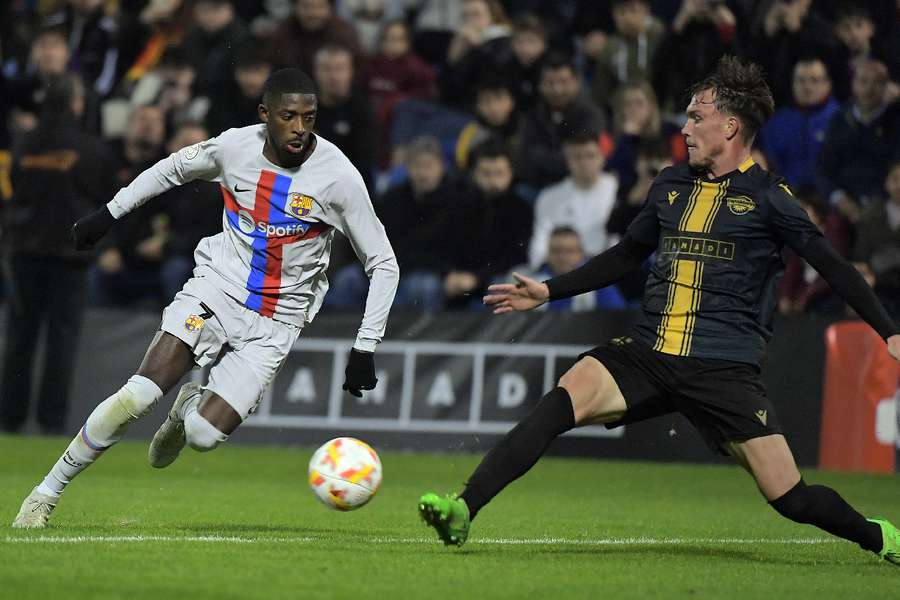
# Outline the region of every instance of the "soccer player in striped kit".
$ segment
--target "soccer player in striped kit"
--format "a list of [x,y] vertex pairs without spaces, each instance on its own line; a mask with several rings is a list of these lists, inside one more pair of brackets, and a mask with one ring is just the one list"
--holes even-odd
[[313,81],[299,69],[283,69],[270,76],[258,111],[263,124],[227,130],[216,138],[179,150],[141,174],[104,207],[78,221],[71,230],[77,248],[92,248],[121,217],[168,189],[195,179],[220,182],[224,199],[223,232],[202,240],[195,251],[195,274],[164,311],[161,325],[135,375],[119,390],[98,405],[48,475],[25,499],[12,527],[44,528],[66,485],[124,435],[129,424],[149,413],[158,400],[195,366],[212,365],[206,386],[189,383],[181,387],[174,405],[150,445],[149,460],[155,468],[172,464],[186,443],[199,452],[217,447],[253,412],[304,326],[316,316],[329,285],[325,275],[335,230],[348,236],[371,281],[361,326],[347,362],[344,389],[357,396],[376,385],[373,352],[381,339],[399,279],[398,265],[384,229],[375,214],[360,173],[334,144],[312,133],[318,104]]

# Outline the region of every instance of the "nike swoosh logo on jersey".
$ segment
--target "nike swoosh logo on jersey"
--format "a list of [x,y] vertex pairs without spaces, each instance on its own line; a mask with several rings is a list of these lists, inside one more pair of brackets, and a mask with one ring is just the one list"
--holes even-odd
[[248,192],[252,190],[248,189],[241,189],[235,184],[233,190],[238,193],[244,192]]

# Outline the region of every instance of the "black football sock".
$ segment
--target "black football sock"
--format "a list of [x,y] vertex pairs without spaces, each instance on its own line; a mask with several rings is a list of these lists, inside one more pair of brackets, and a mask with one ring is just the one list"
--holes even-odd
[[868,521],[854,509],[833,489],[820,485],[807,486],[802,479],[797,485],[780,497],[770,502],[771,506],[783,516],[796,522],[813,525],[832,534],[857,543],[864,549],[877,553],[881,551],[883,543],[880,525]]
[[466,503],[472,520],[480,509],[510,483],[524,474],[533,466],[555,438],[576,426],[570,395],[564,388],[557,387],[542,398],[529,415],[513,428],[484,458],[470,478],[461,496]]

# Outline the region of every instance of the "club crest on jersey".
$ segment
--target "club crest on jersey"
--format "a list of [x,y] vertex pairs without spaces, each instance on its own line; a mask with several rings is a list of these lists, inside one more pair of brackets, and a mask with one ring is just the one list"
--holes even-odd
[[289,194],[287,204],[287,212],[298,218],[302,218],[308,215],[311,211],[314,200],[314,198],[303,194],[293,192]]
[[204,326],[205,322],[203,318],[198,315],[190,315],[185,321],[184,325],[186,329],[190,332],[194,332],[200,330]]
[[756,207],[756,203],[750,198],[746,196],[730,196],[726,198],[727,206],[732,213],[739,216],[746,214],[751,211]]

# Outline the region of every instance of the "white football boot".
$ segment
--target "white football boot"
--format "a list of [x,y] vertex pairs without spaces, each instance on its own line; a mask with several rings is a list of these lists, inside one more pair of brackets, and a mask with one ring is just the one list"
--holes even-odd
[[46,528],[50,515],[56,506],[59,499],[44,494],[39,492],[34,488],[29,495],[25,498],[17,515],[12,524],[13,528],[39,529]]
[[182,386],[165,421],[156,432],[149,446],[148,459],[151,466],[158,468],[163,468],[173,463],[185,445],[186,441],[183,418],[183,407],[186,402],[193,400],[194,396],[201,394],[202,390],[200,385],[190,381]]

